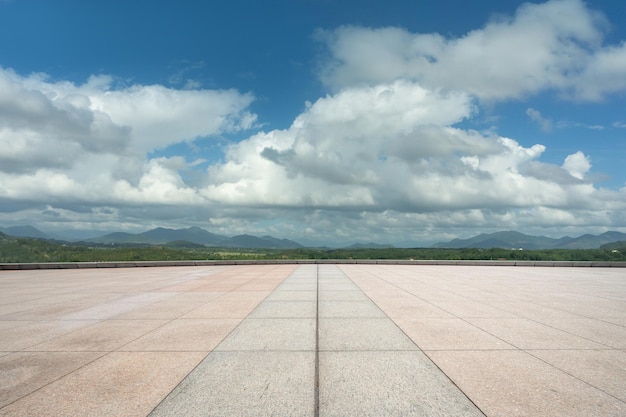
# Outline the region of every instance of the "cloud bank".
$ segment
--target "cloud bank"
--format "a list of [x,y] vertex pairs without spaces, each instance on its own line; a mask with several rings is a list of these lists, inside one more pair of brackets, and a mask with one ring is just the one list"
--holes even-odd
[[248,128],[255,122],[256,116],[246,111],[254,97],[231,90],[214,91],[206,90],[173,90],[157,85],[149,86],[137,85],[113,89],[113,79],[105,76],[94,76],[80,86],[67,81],[51,82],[44,75],[36,74],[24,77],[8,69],[0,69],[0,195],[2,199],[39,202],[70,201],[92,204],[158,203],[175,204],[194,201],[195,192],[186,186],[178,173],[188,163],[180,158],[147,159],[149,153],[173,144]]
[[[315,34],[327,49],[328,58],[321,63],[319,77],[329,87],[329,94],[309,104],[287,129],[258,132],[225,148],[222,160],[207,165],[179,155],[152,157],[153,152],[176,144],[256,128],[257,116],[248,110],[255,97],[233,90],[173,89],[158,85],[118,86],[110,76],[93,76],[81,86],[67,81],[52,81],[40,74],[22,76],[9,69],[0,69],[0,202],[4,209],[0,220],[48,225],[66,222],[90,228],[200,225],[224,234],[247,232],[323,242],[344,241],[433,242],[476,228],[564,230],[587,227],[626,228],[626,188],[615,190],[599,188],[590,176],[591,158],[580,150],[566,157],[559,166],[540,160],[547,147],[539,143],[529,147],[493,131],[479,131],[458,127],[479,116],[482,106],[548,92],[564,100],[595,101],[626,91],[626,45],[604,45],[607,20],[578,0],[555,0],[542,4],[525,4],[511,17],[501,17],[459,38],[409,32],[399,28],[343,27]],[[530,107],[526,115],[549,131],[550,121]]]
[[320,77],[332,89],[340,89],[348,85],[374,84],[400,78],[416,81],[429,88],[445,88],[462,90],[483,101],[499,101],[523,98],[547,90],[575,100],[595,101],[626,89],[626,44],[614,45],[603,45],[604,35],[609,26],[605,16],[591,10],[581,0],[553,0],[542,4],[526,3],[520,6],[515,15],[492,20],[483,27],[458,38],[447,38],[439,34],[418,34],[394,27],[378,28],[344,27],[331,31],[319,31],[318,38],[327,44],[330,52],[330,62],[321,68]]

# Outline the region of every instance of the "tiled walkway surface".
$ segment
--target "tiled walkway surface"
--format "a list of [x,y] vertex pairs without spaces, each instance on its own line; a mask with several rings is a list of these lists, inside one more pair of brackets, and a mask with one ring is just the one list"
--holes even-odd
[[621,268],[535,268],[511,267],[368,265],[249,265],[237,266],[11,271],[0,271],[0,416],[534,416],[626,416],[626,270]]

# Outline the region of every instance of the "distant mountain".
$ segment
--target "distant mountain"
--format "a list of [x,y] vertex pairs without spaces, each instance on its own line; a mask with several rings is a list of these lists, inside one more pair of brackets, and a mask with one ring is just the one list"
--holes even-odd
[[179,245],[183,242],[188,242],[194,244],[208,246],[233,247],[242,248],[278,248],[283,249],[304,247],[298,243],[285,239],[280,239],[269,236],[259,237],[245,234],[232,237],[214,234],[198,227],[192,227],[184,229],[177,229],[157,228],[142,233],[134,234],[122,232],[111,233],[101,237],[87,240],[96,243],[130,243],[153,244],[170,244]]
[[265,246],[280,249],[290,249],[303,248],[304,246],[297,242],[287,239],[281,239],[266,235],[261,237],[261,239],[269,244],[272,244],[272,246]]
[[576,249],[581,249],[598,248],[606,244],[614,242],[626,240],[626,233],[623,233],[614,231],[610,231],[599,235],[586,234],[575,238],[570,238],[559,243],[559,248]]
[[46,239],[50,239],[51,237],[45,233],[38,229],[32,226],[28,226],[15,226],[3,228],[0,228],[0,232],[2,232],[7,235],[17,237],[24,237]]
[[184,241],[204,245],[217,245],[223,240],[228,237],[211,233],[199,227],[192,227],[184,229],[169,229],[160,227],[141,233],[136,234],[121,232],[110,233],[101,237],[90,239],[88,241],[99,243],[133,243],[156,244],[163,244],[175,241]]
[[447,242],[438,243],[433,247],[440,248],[506,248],[525,249],[529,250],[536,249],[591,249],[598,248],[605,244],[617,241],[626,240],[626,233],[623,233],[614,231],[606,232],[600,235],[592,235],[588,234],[573,238],[568,236],[557,239],[541,236],[527,235],[519,232],[511,231],[503,231],[490,234],[483,234],[467,239],[457,239]]
[[251,235],[243,234],[224,240],[221,244],[221,246],[243,248],[264,248],[287,249],[301,248],[303,246],[296,242],[285,239],[280,239],[269,236],[258,237]]
[[105,243],[125,243],[132,242],[135,235],[130,233],[122,232],[116,232],[108,234],[103,236],[89,239],[86,240],[86,242]]
[[503,231],[490,234],[483,234],[467,239],[455,239],[449,242],[438,243],[433,247],[442,248],[493,248],[495,247],[502,248],[542,249],[551,247],[556,240],[543,236],[533,236],[513,231]]

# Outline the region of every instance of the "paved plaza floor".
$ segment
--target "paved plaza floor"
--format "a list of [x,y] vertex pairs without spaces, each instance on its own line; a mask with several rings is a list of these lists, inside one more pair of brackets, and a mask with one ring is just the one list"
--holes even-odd
[[526,267],[329,264],[260,265],[0,271],[0,416],[523,416],[626,416],[626,268],[540,268]]

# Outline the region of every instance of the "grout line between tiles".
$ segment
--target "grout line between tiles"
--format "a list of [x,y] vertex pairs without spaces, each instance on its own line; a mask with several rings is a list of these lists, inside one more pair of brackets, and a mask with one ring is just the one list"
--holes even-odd
[[316,336],[315,345],[315,365],[314,388],[314,417],[319,417],[319,265],[316,265],[316,311],[315,318],[316,316],[315,327]]

